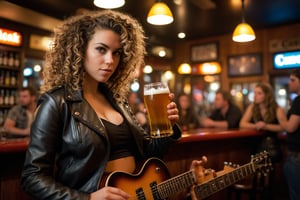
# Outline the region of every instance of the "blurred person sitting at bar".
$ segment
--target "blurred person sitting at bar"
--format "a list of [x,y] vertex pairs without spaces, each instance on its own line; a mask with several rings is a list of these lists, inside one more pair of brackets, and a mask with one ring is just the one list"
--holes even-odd
[[289,87],[289,91],[297,94],[298,96],[295,97],[287,114],[288,120],[282,119],[284,120],[280,120],[280,124],[287,133],[287,143],[288,151],[286,160],[284,166],[284,172],[287,182],[289,190],[289,196],[290,200],[300,200],[300,69],[295,69],[290,75]]
[[255,151],[259,152],[263,150],[267,150],[270,154],[271,158],[273,162],[277,162],[281,160],[281,150],[279,144],[278,138],[277,137],[277,133],[284,131],[283,130],[279,123],[279,119],[286,118],[284,110],[277,104],[273,91],[273,89],[270,84],[266,83],[260,83],[256,85],[254,93],[254,102],[249,105],[246,110],[240,122],[240,128],[249,128],[253,129],[262,130],[266,132],[265,136],[259,144],[258,149]]
[[230,93],[224,91],[218,90],[216,94],[214,102],[214,110],[213,110],[211,115],[207,118],[200,119],[201,126],[207,128],[237,128],[239,127],[239,123],[242,116],[242,113],[240,109],[233,102]]
[[[264,136],[258,139],[257,144],[254,148],[255,148],[253,153],[257,153],[265,150],[269,153],[272,163],[275,164],[280,162],[282,158],[282,152],[280,142],[277,136],[278,133],[283,131],[282,127],[279,123],[279,119],[286,119],[285,113],[283,109],[277,104],[271,85],[267,83],[260,83],[256,85],[254,92],[254,102],[249,105],[246,110],[240,122],[240,128],[248,128],[260,130],[264,131]],[[268,199],[270,200],[274,199],[273,192],[274,194],[275,187],[274,182],[275,184],[274,177],[275,171],[273,170],[269,176],[269,185],[267,185],[264,194],[264,199]]]
[[200,123],[199,122],[198,117],[192,106],[191,100],[190,96],[184,93],[183,93],[178,96],[178,107],[180,120],[180,124],[183,131],[185,131],[198,128],[200,127]]
[[18,92],[18,104],[13,107],[9,110],[8,114],[4,123],[4,129],[7,134],[8,134],[7,137],[19,137],[28,136],[30,133],[30,127],[32,122],[34,118],[34,112],[36,108],[37,91],[34,88],[30,87],[22,87]]

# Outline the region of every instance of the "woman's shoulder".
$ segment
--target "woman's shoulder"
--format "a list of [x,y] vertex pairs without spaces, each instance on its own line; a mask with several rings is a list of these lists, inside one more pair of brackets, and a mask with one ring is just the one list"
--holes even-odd
[[248,103],[247,110],[252,110],[254,107],[254,103],[252,101],[249,105]]
[[56,100],[64,98],[65,94],[65,91],[64,86],[58,86],[56,87],[55,87],[47,91],[46,92],[41,94],[39,98],[38,103],[39,105],[42,101],[43,102],[47,101],[51,99],[52,100],[56,99]]
[[42,94],[54,95],[57,94],[55,95],[59,94],[64,93],[65,89],[63,88],[66,88],[62,85],[58,85],[60,86],[56,86]]

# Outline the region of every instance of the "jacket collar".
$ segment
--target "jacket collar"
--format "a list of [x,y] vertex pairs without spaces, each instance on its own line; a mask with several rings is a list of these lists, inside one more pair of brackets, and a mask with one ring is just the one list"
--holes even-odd
[[78,90],[76,91],[69,89],[71,88],[65,87],[65,99],[68,101],[82,101],[83,99],[82,90]]

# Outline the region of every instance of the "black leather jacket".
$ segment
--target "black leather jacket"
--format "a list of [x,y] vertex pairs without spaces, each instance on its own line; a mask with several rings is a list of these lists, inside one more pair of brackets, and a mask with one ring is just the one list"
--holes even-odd
[[[63,87],[58,87],[44,94],[39,98],[35,121],[32,123],[30,141],[22,174],[21,181],[24,190],[37,199],[51,199],[55,200],[64,199],[81,199],[79,200],[89,199],[89,193],[97,190],[99,178],[103,175],[105,167],[110,155],[110,145],[105,128],[94,111],[88,103],[82,96],[81,91],[75,92],[68,91]],[[131,132],[135,140],[136,146],[135,156],[137,160],[153,156],[160,156],[168,145],[180,138],[181,132],[177,125],[173,126],[174,132],[174,136],[162,139],[150,139],[143,129],[138,125],[129,108],[128,103],[124,102],[115,102],[109,92],[103,86],[101,91],[108,95],[108,99],[116,110],[121,113],[128,122]]]

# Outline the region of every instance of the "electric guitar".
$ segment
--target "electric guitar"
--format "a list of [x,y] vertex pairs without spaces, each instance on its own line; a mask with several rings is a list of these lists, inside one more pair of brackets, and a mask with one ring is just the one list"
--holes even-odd
[[198,181],[197,184],[192,186],[191,195],[193,200],[199,200],[204,199],[219,191],[220,191],[233,184],[243,179],[256,172],[267,173],[272,169],[272,165],[271,160],[268,153],[265,151],[251,157],[251,161],[243,166],[235,167],[231,167],[231,162],[229,165],[225,165],[224,170],[218,172],[214,175],[209,174],[207,177],[203,178],[201,182]]
[[201,199],[207,197],[242,179],[262,168],[267,168],[271,166],[267,152],[263,152],[252,157],[251,162],[241,167],[234,169],[233,167],[225,166],[223,171],[217,172],[221,177],[214,177],[212,172],[204,173],[205,169],[201,166],[195,168],[195,170],[192,170],[171,178],[167,167],[164,162],[157,158],[149,158],[142,166],[138,173],[132,174],[120,171],[113,172],[105,175],[103,177],[99,182],[98,186],[101,188],[106,186],[110,186],[119,188],[130,194],[132,200],[159,200],[166,199],[170,196],[193,186],[192,195],[194,199]]

